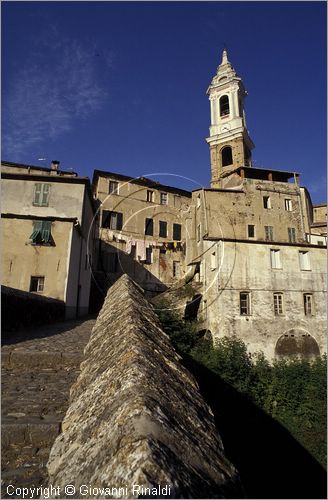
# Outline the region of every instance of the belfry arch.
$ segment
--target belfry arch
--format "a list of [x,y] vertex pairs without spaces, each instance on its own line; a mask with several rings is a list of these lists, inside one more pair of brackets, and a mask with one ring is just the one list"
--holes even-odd
[[307,331],[300,329],[290,329],[278,338],[275,348],[275,358],[296,357],[300,357],[309,358],[320,355],[320,350],[317,342]]

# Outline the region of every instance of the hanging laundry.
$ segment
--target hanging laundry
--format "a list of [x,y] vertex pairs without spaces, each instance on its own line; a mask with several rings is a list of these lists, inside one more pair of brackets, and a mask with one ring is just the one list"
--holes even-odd
[[126,247],[125,251],[129,254],[131,253],[132,249],[132,239],[130,238],[129,237],[126,243]]
[[143,240],[136,240],[136,257],[141,261],[145,261],[146,259],[146,248],[145,241]]

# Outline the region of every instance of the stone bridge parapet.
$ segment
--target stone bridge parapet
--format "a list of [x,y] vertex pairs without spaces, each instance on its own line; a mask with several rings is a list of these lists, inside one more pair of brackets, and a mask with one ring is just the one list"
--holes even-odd
[[201,396],[195,379],[183,366],[168,337],[163,331],[153,308],[145,298],[141,289],[125,274],[109,290],[85,350],[85,359],[81,365],[81,373],[71,389],[70,405],[62,424],[62,431],[52,447],[48,464],[49,482],[59,493],[57,498],[63,498],[65,485],[72,485],[75,493],[68,498],[136,498],[140,497],[183,498],[243,498],[242,489],[237,471],[225,456],[222,442],[217,432],[211,411]]

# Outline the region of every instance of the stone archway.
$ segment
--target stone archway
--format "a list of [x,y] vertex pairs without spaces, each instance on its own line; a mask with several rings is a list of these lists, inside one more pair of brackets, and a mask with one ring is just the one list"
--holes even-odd
[[303,357],[307,358],[321,355],[320,354],[320,350],[318,344],[314,338],[306,331],[301,329],[290,329],[282,335],[279,338],[276,344],[275,351],[275,357],[281,358],[284,357]]

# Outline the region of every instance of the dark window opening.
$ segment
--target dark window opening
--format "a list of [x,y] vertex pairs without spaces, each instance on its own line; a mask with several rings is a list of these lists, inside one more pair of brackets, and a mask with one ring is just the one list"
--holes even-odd
[[123,214],[118,212],[103,210],[102,213],[102,228],[108,228],[114,230],[121,230],[123,226]]
[[232,154],[232,149],[230,146],[226,146],[228,147],[223,148],[222,153],[222,167],[230,165],[233,163]]
[[255,226],[253,225],[248,225],[248,237],[250,238],[254,238],[255,234]]
[[181,240],[181,225],[179,224],[173,224],[173,240]]
[[146,217],[145,224],[145,235],[149,235],[152,236],[153,234],[153,219],[147,218]]
[[43,276],[31,276],[30,285],[30,292],[42,292],[44,289],[44,283],[45,277]]
[[224,116],[229,115],[229,99],[227,95],[225,95],[221,97],[219,103],[220,101],[220,116]]
[[240,315],[250,315],[250,294],[247,292],[241,292],[240,295]]
[[167,238],[167,222],[163,221],[159,221],[159,236],[165,238]]

